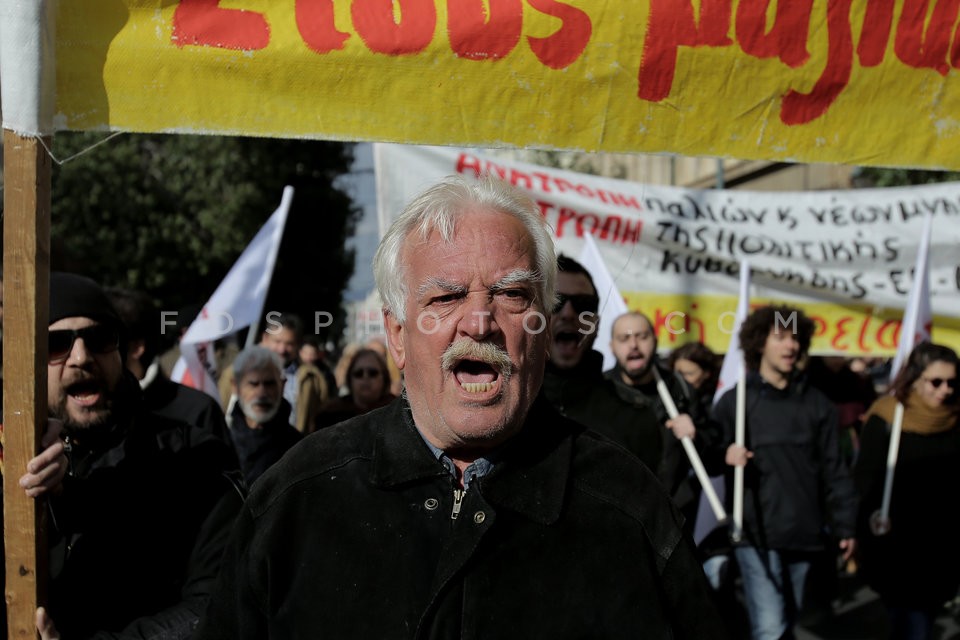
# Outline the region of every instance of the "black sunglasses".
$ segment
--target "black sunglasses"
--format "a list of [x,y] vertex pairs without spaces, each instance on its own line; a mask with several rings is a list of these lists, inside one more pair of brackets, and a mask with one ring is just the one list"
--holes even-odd
[[951,378],[947,379],[941,378],[924,378],[925,381],[931,384],[934,388],[938,388],[945,383],[950,389],[956,389],[956,378]]
[[557,293],[557,303],[552,312],[557,314],[564,307],[567,302],[571,303],[574,309],[578,314],[586,312],[593,313],[597,313],[599,306],[599,296],[588,294],[567,294]]
[[358,368],[351,371],[351,377],[355,379],[361,379],[365,377],[376,378],[381,376],[381,371],[376,368]]
[[78,337],[84,341],[85,348],[91,352],[101,354],[112,352],[119,348],[119,334],[117,330],[105,325],[95,325],[76,330],[70,329],[48,331],[48,363],[57,364],[65,361],[71,352],[75,341]]

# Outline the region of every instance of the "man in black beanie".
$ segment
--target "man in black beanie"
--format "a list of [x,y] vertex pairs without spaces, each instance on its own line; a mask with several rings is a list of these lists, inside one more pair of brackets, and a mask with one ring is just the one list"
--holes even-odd
[[243,499],[227,473],[237,465],[231,451],[217,438],[191,438],[189,425],[145,412],[138,381],[123,367],[124,327],[103,290],[93,280],[73,274],[52,273],[50,280],[48,398],[51,426],[44,442],[54,441],[29,464],[19,483],[30,496],[49,495],[50,588],[47,608],[38,612],[38,629],[43,639],[68,638],[189,638],[206,605],[209,587],[218,570],[227,534]]

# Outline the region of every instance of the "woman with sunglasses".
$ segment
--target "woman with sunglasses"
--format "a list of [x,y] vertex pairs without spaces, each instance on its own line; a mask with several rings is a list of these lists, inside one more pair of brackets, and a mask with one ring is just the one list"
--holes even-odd
[[[956,388],[958,357],[952,349],[925,341],[915,348],[891,385],[891,394],[876,401],[868,411],[862,431],[860,455],[855,467],[855,478],[861,497],[858,524],[861,573],[872,588],[880,594],[889,614],[893,639],[924,639],[932,637],[934,619],[945,603],[956,596],[960,580],[960,516],[956,505],[957,490],[960,486],[960,431],[957,427],[958,407]],[[884,533],[876,527],[876,513],[881,506],[892,421],[897,402],[904,405],[904,415],[890,503],[889,531]]]
[[364,348],[357,351],[350,360],[346,372],[346,383],[350,392],[345,396],[328,402],[321,408],[316,420],[315,430],[338,423],[389,403],[395,397],[390,391],[390,378],[387,363],[376,350]]

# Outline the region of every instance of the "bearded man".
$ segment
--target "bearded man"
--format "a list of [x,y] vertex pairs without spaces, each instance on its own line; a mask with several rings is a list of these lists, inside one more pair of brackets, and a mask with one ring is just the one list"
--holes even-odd
[[230,434],[236,449],[245,481],[250,487],[268,467],[281,458],[283,454],[304,436],[289,423],[290,405],[282,396],[283,388],[283,365],[278,355],[264,347],[254,346],[246,349],[237,356],[232,365],[233,373],[233,393],[237,399],[228,422]]
[[206,605],[210,586],[220,566],[226,535],[243,499],[227,475],[237,464],[227,445],[210,434],[197,438],[190,425],[145,412],[137,378],[124,368],[125,328],[103,290],[91,279],[73,274],[52,272],[50,280],[50,322],[48,334],[48,406],[51,423],[43,439],[44,451],[30,461],[19,483],[31,497],[49,496],[49,596],[47,606],[37,611],[37,627],[43,639],[100,637],[147,638],[189,638]]

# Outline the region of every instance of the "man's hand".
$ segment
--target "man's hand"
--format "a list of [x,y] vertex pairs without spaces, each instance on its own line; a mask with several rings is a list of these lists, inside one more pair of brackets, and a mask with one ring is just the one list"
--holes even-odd
[[697,432],[692,419],[687,413],[680,414],[676,417],[665,422],[665,426],[671,430],[673,434],[678,440],[689,436],[692,440]]
[[745,466],[749,460],[754,454],[741,445],[732,444],[727,448],[725,459],[727,465],[734,466]]
[[839,546],[843,553],[842,558],[844,562],[848,562],[852,557],[856,549],[856,540],[853,538],[847,538],[839,540]]
[[36,498],[46,494],[57,495],[62,491],[62,480],[66,474],[68,465],[63,444],[59,437],[63,427],[62,423],[55,419],[50,419],[45,433],[41,440],[41,444],[44,448],[40,454],[30,460],[27,465],[27,473],[20,477],[19,484],[25,491],[28,497]]
[[36,612],[35,619],[35,624],[41,640],[60,640],[60,635],[55,626],[52,620],[43,607],[39,607]]

